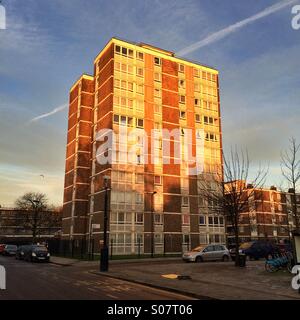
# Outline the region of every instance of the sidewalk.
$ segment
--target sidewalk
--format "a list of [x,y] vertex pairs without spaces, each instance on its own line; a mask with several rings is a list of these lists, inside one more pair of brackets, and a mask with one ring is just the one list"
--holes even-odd
[[[130,264],[147,263],[151,262],[151,264],[162,263],[162,262],[167,263],[180,262],[182,258],[174,257],[167,257],[165,258],[151,258],[131,259],[109,260],[109,265]],[[70,258],[61,257],[55,256],[51,256],[50,262],[57,265],[66,266],[74,266],[72,265],[81,266],[99,266],[100,262],[99,260],[82,260]]]
[[[153,287],[188,295],[201,299],[214,299],[263,300],[275,300],[300,299],[299,293],[291,288],[291,280],[293,276],[290,273],[282,271],[273,274],[267,273],[264,269],[264,261],[247,261],[247,268],[238,268],[234,266],[232,262],[189,263],[185,263],[177,259],[172,261],[154,261],[150,264],[149,261],[142,261],[139,263],[126,263],[126,268],[123,263],[111,263],[109,272],[105,273],[100,273],[97,268],[91,272],[106,276],[134,282]],[[180,275],[189,276],[191,280],[179,280],[171,276],[167,279],[161,275]]]

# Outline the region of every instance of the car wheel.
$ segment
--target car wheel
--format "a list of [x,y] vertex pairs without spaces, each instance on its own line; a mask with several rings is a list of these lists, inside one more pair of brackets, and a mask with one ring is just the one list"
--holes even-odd
[[202,262],[203,262],[203,260],[201,256],[197,256],[199,257],[196,257],[195,262],[199,263]]
[[222,259],[223,262],[228,262],[229,260],[229,259],[228,255],[224,255]]

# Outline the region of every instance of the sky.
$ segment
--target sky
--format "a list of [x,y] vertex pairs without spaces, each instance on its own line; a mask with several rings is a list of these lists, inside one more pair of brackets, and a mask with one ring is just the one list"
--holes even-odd
[[[6,10],[7,29],[0,31],[0,204],[9,206],[26,191],[37,191],[46,193],[51,204],[62,205],[67,124],[67,108],[69,88],[82,73],[92,73],[93,60],[112,36],[136,42],[145,42],[174,52],[218,69],[220,73],[220,86],[223,140],[224,150],[228,151],[231,146],[247,149],[254,169],[261,163],[269,166],[268,185],[282,183],[280,171],[280,151],[288,147],[288,139],[293,136],[297,138],[300,132],[300,114],[299,110],[300,90],[300,30],[294,30],[291,25],[293,5],[300,4],[300,1],[242,0],[109,0],[3,0],[2,4]],[[280,8],[271,9],[271,14],[263,10],[279,4]]]

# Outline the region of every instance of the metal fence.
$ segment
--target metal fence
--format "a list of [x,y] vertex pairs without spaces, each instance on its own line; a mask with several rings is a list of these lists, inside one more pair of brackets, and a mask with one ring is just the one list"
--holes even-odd
[[[52,239],[46,242],[51,255],[56,256],[67,257],[76,259],[89,260],[99,259],[100,253],[99,245],[94,239],[88,240],[82,239],[70,240]],[[133,258],[133,257],[140,258],[148,257],[152,255],[148,248],[146,254],[144,251],[144,243],[139,239],[136,243],[120,244],[111,239],[109,243],[109,249],[110,259]],[[190,243],[181,243],[180,247],[181,249],[179,252],[174,250],[174,253],[172,246],[166,253],[166,246],[165,241],[162,243],[156,243],[153,252],[153,256],[158,256],[162,257],[175,255],[179,255],[188,250],[190,250],[191,246]]]

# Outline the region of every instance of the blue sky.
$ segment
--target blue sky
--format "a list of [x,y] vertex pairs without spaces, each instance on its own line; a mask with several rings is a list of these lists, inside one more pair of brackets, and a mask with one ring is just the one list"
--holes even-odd
[[[67,110],[33,123],[27,123],[33,118],[67,103],[69,86],[84,72],[91,73],[93,59],[111,37],[115,36],[137,42],[145,42],[177,52],[219,30],[247,18],[280,1],[262,0],[163,0],[125,0],[121,1],[89,0],[3,0],[7,15],[7,30],[0,30],[0,204],[11,204],[17,196],[29,190],[46,192],[51,202],[58,204],[62,203],[67,119]],[[291,5],[242,28],[216,42],[189,53],[186,57],[215,67],[220,70],[221,104],[225,150],[234,145],[247,148],[254,166],[260,161],[270,164],[269,184],[280,183],[280,150],[287,146],[288,138],[292,136],[299,137],[300,59],[300,32],[291,28]]]

